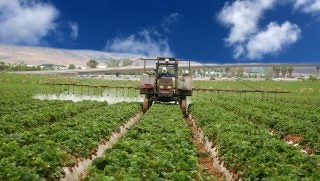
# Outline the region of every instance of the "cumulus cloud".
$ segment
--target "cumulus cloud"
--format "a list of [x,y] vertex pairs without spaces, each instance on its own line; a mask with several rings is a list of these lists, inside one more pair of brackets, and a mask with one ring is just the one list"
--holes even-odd
[[170,26],[172,26],[174,24],[178,23],[180,19],[182,16],[182,15],[176,12],[174,13],[169,14],[171,15],[164,16],[163,21],[163,23],[161,25],[164,31],[168,33],[170,33]]
[[79,27],[78,23],[69,21],[68,24],[71,31],[70,35],[71,39],[76,40],[78,38],[79,34]]
[[294,0],[294,8],[301,11],[305,13],[318,14],[320,13],[320,0]]
[[220,13],[218,17],[220,21],[226,26],[231,28],[230,33],[226,41],[230,44],[232,44],[245,41],[248,36],[258,31],[257,22],[261,19],[263,12],[273,7],[275,0],[247,0],[243,1],[237,0],[233,4],[226,3],[225,5]]
[[279,25],[273,22],[268,25],[267,30],[261,31],[252,37],[250,39],[247,44],[248,58],[251,59],[261,59],[264,55],[272,53],[276,53],[280,51],[286,46],[296,42],[298,39],[300,34],[300,30],[298,26],[289,22],[286,22],[281,25]]
[[233,55],[234,58],[238,58],[245,57],[251,60],[258,59],[262,59],[265,55],[274,54],[282,50],[287,46],[294,43],[298,40],[300,34],[300,30],[298,26],[289,22],[285,22],[281,26],[274,22],[270,23],[264,31],[259,28],[259,21],[263,18],[263,14],[267,11],[275,7],[278,3],[282,3],[285,1],[267,0],[237,0],[232,3],[226,3],[222,9],[218,16],[219,21],[226,27],[230,28],[230,32],[228,36],[225,40],[228,46],[232,46],[234,48]]
[[157,31],[156,31],[143,30],[135,34],[133,34],[127,37],[116,37],[107,43],[106,50],[109,50],[114,52],[129,53],[143,55],[148,57],[167,56],[172,56],[173,54],[170,49],[167,38],[166,40],[160,37]]
[[40,44],[42,39],[48,35],[51,31],[55,30],[56,25],[55,21],[59,14],[58,10],[54,6],[50,4],[42,3],[38,1],[34,0],[0,0],[0,43],[17,44],[22,44],[35,45]]

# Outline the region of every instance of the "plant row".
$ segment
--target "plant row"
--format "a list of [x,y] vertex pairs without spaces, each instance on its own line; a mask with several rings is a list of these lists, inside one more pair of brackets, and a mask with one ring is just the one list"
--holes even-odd
[[94,160],[90,170],[90,177],[86,180],[190,180],[194,180],[198,171],[197,160],[197,154],[192,141],[192,133],[185,121],[178,106],[174,105],[165,105],[155,104],[150,109],[134,127],[111,149],[106,151],[104,157]]
[[227,110],[235,113],[240,116],[245,118],[255,123],[256,124],[266,126],[264,127],[275,129],[282,137],[291,134],[301,135],[302,137],[301,143],[306,144],[314,149],[315,153],[318,154],[320,153],[320,122],[318,114],[308,114],[308,112],[304,114],[297,110],[296,116],[293,111],[288,108],[283,106],[281,111],[276,111],[272,108],[273,104],[262,106],[259,104],[268,104],[266,103],[238,102],[231,100],[221,100],[217,99],[213,101],[215,104],[220,106]]
[[218,104],[202,101],[197,101],[191,106],[190,110],[196,119],[198,125],[203,131],[205,136],[207,136],[218,148],[220,157],[226,164],[227,168],[237,174],[244,180],[298,180],[302,179],[317,180],[320,176],[319,168],[320,169],[319,157],[317,155],[311,156],[301,153],[299,149],[287,144],[276,136],[269,135],[269,131],[245,118],[224,109]]
[[[121,103],[110,105],[103,103],[94,103],[100,105],[90,107],[86,106],[81,109],[77,110],[77,114],[67,116],[48,124],[43,124],[13,132],[9,134],[3,133],[0,134],[0,169],[0,180],[31,180],[56,179],[64,176],[62,166],[72,166],[84,158],[90,158],[97,148],[98,144],[108,139],[112,132],[117,131],[121,125],[125,123],[131,117],[140,110],[140,104],[136,103]],[[53,116],[59,116],[60,109],[56,107],[56,110],[51,110]],[[90,102],[81,102],[78,104],[90,105]]]
[[91,108],[92,109],[96,107],[103,106],[104,104],[100,102],[84,101],[80,103],[74,103],[70,101],[53,101],[50,105],[39,109],[33,110],[29,110],[22,113],[16,113],[6,114],[0,118],[0,124],[2,125],[0,128],[0,133],[11,134],[16,132],[20,132],[24,130],[33,128],[41,126],[45,124],[51,124],[57,121],[67,119],[72,117],[80,113],[84,110]]

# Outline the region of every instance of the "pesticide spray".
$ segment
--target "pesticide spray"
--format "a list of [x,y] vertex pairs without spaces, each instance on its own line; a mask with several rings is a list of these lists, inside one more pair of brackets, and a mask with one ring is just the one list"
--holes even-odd
[[114,90],[109,89],[111,90],[105,91],[100,95],[86,95],[72,94],[68,94],[68,92],[64,92],[59,94],[38,94],[32,97],[35,99],[42,100],[67,100],[71,101],[76,102],[87,100],[103,102],[106,102],[110,104],[113,104],[121,102],[143,102],[143,97],[144,96],[140,95],[135,96],[130,94],[126,95],[120,94]]

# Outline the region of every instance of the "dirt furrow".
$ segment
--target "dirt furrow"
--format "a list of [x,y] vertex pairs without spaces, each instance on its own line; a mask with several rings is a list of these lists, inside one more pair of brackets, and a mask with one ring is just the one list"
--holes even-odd
[[224,180],[223,174],[219,171],[219,169],[215,166],[214,161],[210,154],[207,150],[203,141],[202,142],[202,137],[199,132],[199,129],[194,123],[191,116],[186,119],[189,127],[192,131],[193,137],[193,143],[195,144],[198,154],[198,164],[203,168],[204,168],[208,175],[208,176],[212,176],[216,177],[217,180]]

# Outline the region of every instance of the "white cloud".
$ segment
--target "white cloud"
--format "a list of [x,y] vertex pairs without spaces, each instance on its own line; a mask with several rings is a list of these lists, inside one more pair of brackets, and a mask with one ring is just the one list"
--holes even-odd
[[55,21],[59,14],[58,10],[54,6],[50,4],[46,4],[35,0],[0,0],[0,43],[17,44],[22,44],[35,45],[40,44],[42,39],[48,35],[52,31],[56,28]]
[[300,31],[298,26],[289,22],[285,22],[281,26],[274,22],[270,23],[264,31],[259,28],[259,21],[262,19],[265,12],[275,7],[279,3],[285,3],[290,1],[284,0],[280,1],[272,0],[237,0],[232,3],[226,3],[218,16],[219,21],[224,25],[231,29],[228,36],[225,40],[228,46],[232,46],[234,48],[233,53],[233,57],[236,58],[245,57],[251,60],[260,59],[269,54],[275,54],[282,50],[287,46],[294,43],[299,39]]
[[301,11],[305,13],[318,14],[320,13],[320,0],[293,0],[295,1],[294,6],[294,8]]
[[298,39],[300,34],[300,30],[298,26],[289,22],[286,22],[281,25],[272,22],[268,25],[267,29],[258,33],[252,37],[250,39],[247,44],[248,58],[251,59],[261,59],[264,55],[272,53],[276,53],[280,51],[286,46],[296,42]]
[[173,54],[171,51],[167,40],[159,37],[158,32],[154,31],[144,30],[142,31],[131,35],[127,37],[118,37],[114,38],[110,41],[107,44],[106,49],[114,52],[127,53],[137,54],[142,55],[149,57],[166,56],[172,56]]
[[71,39],[76,40],[78,38],[79,34],[79,27],[78,23],[69,21],[68,24],[71,31],[70,35]]
[[164,31],[168,33],[170,33],[170,27],[174,24],[178,23],[180,19],[182,16],[182,15],[176,12],[174,13],[169,14],[171,15],[165,16],[164,15],[163,21],[161,25]]
[[109,51],[122,53],[126,53],[135,54],[141,56],[151,57],[168,56],[172,56],[175,54],[171,50],[169,44],[168,39],[163,37],[163,33],[170,33],[170,28],[177,23],[178,23],[182,15],[176,12],[175,12],[163,17],[163,21],[158,28],[154,27],[151,29],[144,29],[141,31],[130,35],[126,37],[116,37],[108,41],[105,49]]
[[164,17],[164,22],[168,24],[170,24],[178,22],[182,15],[176,12],[175,13],[171,13],[170,15]]
[[259,20],[262,16],[265,11],[273,7],[276,1],[274,0],[245,0],[243,1],[237,0],[231,4],[226,3],[219,15],[218,18],[224,25],[231,28],[229,36],[226,40],[228,44],[240,43],[246,41],[247,37],[252,34],[258,31],[257,25]]

